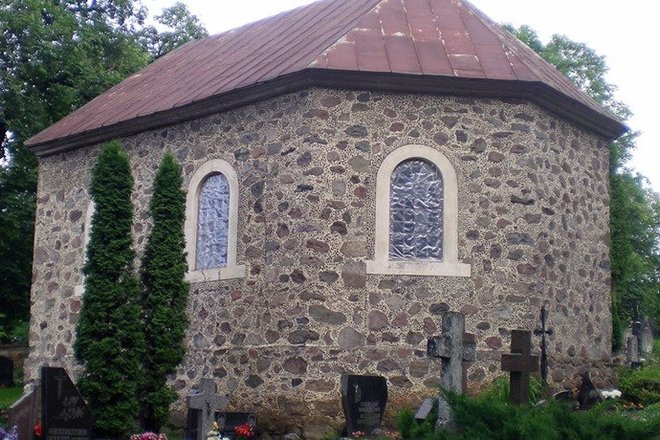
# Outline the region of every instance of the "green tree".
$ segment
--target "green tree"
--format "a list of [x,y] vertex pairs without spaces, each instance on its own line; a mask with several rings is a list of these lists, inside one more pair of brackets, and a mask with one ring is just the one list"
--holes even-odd
[[144,28],[140,33],[140,42],[152,57],[158,58],[170,52],[183,44],[208,36],[208,33],[199,20],[197,16],[191,14],[187,7],[184,3],[178,2],[172,6],[163,10],[161,14],[155,17],[156,20],[161,26],[170,29],[159,32],[155,26],[149,26]]
[[140,388],[141,366],[144,343],[140,302],[140,289],[133,265],[135,256],[132,235],[133,209],[131,198],[133,183],[128,157],[117,141],[105,145],[92,171],[90,192],[95,205],[85,267],[85,292],[76,331],[74,348],[77,359],[84,365],[85,371],[79,383],[81,391],[87,400],[93,413],[95,434],[100,437],[124,437],[134,431],[136,416],[139,410],[137,394]]
[[[0,262],[0,310],[9,311],[0,322],[10,334],[12,328],[28,321],[37,174],[37,160],[24,146],[24,141],[63,117],[144,66],[152,57],[140,43],[147,11],[139,0],[0,0],[0,231]],[[186,16],[163,13],[163,46],[169,50],[186,41],[186,31],[194,39],[206,33],[194,16],[179,25],[177,18]],[[160,34],[154,29],[150,39],[159,42]]]
[[172,154],[167,153],[163,158],[155,178],[150,208],[153,224],[142,262],[141,277],[143,289],[142,296],[142,304],[144,316],[145,354],[143,358],[143,368],[144,386],[142,396],[142,417],[145,430],[158,432],[162,424],[167,421],[170,406],[176,398],[176,392],[166,385],[167,376],[174,373],[185,353],[184,337],[188,321],[186,311],[189,286],[184,280],[187,269],[183,228],[185,217],[185,194],[182,189],[183,180],[180,167]]
[[127,32],[129,24],[140,20],[131,1],[114,2],[108,1],[89,2],[38,0],[0,0],[0,231],[0,262],[0,309],[8,311],[4,322],[9,334],[14,327],[28,321],[29,313],[37,170],[37,159],[22,145],[26,139],[58,120],[145,64],[149,58]]
[[[658,195],[645,188],[645,178],[629,169],[626,165],[635,147],[637,133],[631,132],[624,135],[610,144],[610,216],[611,240],[610,261],[612,276],[613,343],[615,349],[620,349],[622,328],[634,317],[638,310],[652,318],[660,326],[660,201]],[[605,58],[584,44],[572,41],[564,36],[554,35],[548,44],[543,44],[533,30],[526,25],[516,29],[510,26],[506,28],[564,74],[586,93],[624,121],[632,115],[626,105],[616,100],[614,96],[617,87],[607,82],[605,76],[608,70]]]

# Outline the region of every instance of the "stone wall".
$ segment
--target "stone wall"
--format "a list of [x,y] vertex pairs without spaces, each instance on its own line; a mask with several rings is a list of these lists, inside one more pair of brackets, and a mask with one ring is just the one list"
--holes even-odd
[[[195,170],[210,159],[223,159],[234,166],[239,180],[238,262],[246,266],[246,278],[192,284],[189,303],[188,354],[171,384],[184,396],[203,377],[214,376],[221,391],[230,392],[232,409],[253,409],[267,425],[291,429],[321,424],[340,426],[339,376],[343,372],[384,375],[390,383],[390,415],[403,404],[417,404],[422,397],[436,391],[440,361],[426,359],[426,338],[439,333],[439,313],[449,309],[466,314],[467,330],[478,335],[477,360],[468,373],[473,390],[499,374],[499,355],[508,350],[510,329],[536,327],[541,305],[546,304],[554,334],[549,341],[551,381],[557,387],[574,385],[578,372],[590,367],[597,381],[608,379],[611,321],[610,310],[608,154],[607,142],[527,102],[312,89],[122,140],[131,158],[135,180],[136,221],[134,228],[138,252],[142,250],[150,226],[147,211],[153,177],[163,152],[170,149],[182,163],[187,184]],[[471,265],[471,277],[427,277],[366,274],[365,260],[373,259],[376,174],[385,155],[410,143],[438,148],[451,161],[458,178],[458,260]],[[32,353],[25,374],[34,377],[40,364],[62,365],[77,371],[71,349],[81,299],[75,288],[82,283],[84,213],[89,203],[88,186],[91,171],[99,145],[40,159],[31,334]]]

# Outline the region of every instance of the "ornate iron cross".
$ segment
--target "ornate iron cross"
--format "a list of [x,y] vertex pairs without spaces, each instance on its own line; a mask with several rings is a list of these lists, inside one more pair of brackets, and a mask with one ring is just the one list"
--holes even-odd
[[540,344],[541,353],[540,366],[543,385],[547,385],[547,372],[548,374],[547,356],[546,349],[547,351],[546,335],[553,335],[553,330],[549,328],[546,328],[546,321],[548,315],[544,304],[541,309],[540,315],[541,325],[541,329],[534,329],[534,336],[541,336],[541,346]]

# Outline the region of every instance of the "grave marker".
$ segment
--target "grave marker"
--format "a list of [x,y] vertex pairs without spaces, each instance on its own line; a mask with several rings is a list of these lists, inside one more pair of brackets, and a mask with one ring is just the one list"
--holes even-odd
[[[476,358],[476,339],[474,335],[465,333],[465,319],[462,314],[454,312],[443,312],[441,328],[442,335],[429,338],[427,345],[427,356],[441,358],[441,388],[461,394],[467,389],[467,362],[474,362]],[[454,426],[454,416],[450,406],[441,394],[438,400],[438,416],[437,427],[452,430]]]
[[501,369],[510,373],[510,401],[515,404],[526,404],[529,400],[529,385],[530,373],[539,370],[539,357],[531,354],[531,332],[523,330],[511,330],[511,354],[503,354],[501,360]]
[[546,335],[551,336],[553,333],[553,329],[546,328],[546,321],[548,315],[544,304],[541,309],[540,316],[541,324],[541,328],[534,330],[534,336],[541,336],[541,345],[540,343],[541,355],[540,364],[542,381],[543,385],[547,385],[548,366],[547,363],[547,350]]
[[234,428],[247,423],[252,427],[252,430],[256,432],[257,426],[257,418],[255,414],[247,412],[221,412],[215,414],[215,421],[218,422],[220,433],[222,437],[228,436],[231,439],[235,433]]
[[465,323],[463,314],[453,312],[444,312],[442,315],[442,323],[441,327],[442,335],[429,338],[427,345],[427,355],[430,357],[440,358],[442,363],[441,376],[441,388],[450,390],[460,394],[464,392],[464,375],[463,362],[474,362],[476,358],[476,345],[474,335],[465,333]]
[[415,415],[415,419],[421,421],[425,420],[429,415],[433,409],[434,403],[434,399],[430,398],[425,398],[417,411]]
[[602,400],[600,392],[595,386],[591,380],[589,370],[583,374],[581,374],[582,377],[582,381],[578,389],[578,400],[580,409],[588,409],[594,405]]
[[17,426],[18,430],[18,438],[22,440],[31,440],[33,435],[33,428],[37,421],[37,401],[38,403],[37,393],[34,389],[26,393],[7,410],[8,426]]
[[210,378],[202,378],[197,392],[187,397],[188,417],[186,424],[186,439],[193,440],[201,440],[206,439],[207,433],[211,430],[216,411],[224,409],[229,404],[229,399],[222,395],[217,394],[215,381]]
[[55,367],[43,367],[41,371],[42,414],[43,440],[90,440],[92,436],[92,414],[79,392],[64,369]]
[[9,387],[14,387],[14,365],[13,361],[9,358],[4,356],[0,356],[0,388]]
[[372,376],[350,375],[344,374],[341,378],[341,384],[342,404],[345,416],[347,435],[357,431],[361,431],[368,435],[373,434],[375,430],[380,428],[386,405],[388,396],[387,381],[384,377],[378,376]]
[[638,337],[635,335],[627,338],[626,345],[626,358],[629,367],[634,369],[639,368],[641,364],[639,356]]

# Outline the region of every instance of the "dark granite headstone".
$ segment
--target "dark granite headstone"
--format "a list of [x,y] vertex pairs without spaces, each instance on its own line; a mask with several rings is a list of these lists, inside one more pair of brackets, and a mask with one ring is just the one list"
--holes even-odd
[[92,438],[92,415],[84,400],[66,372],[63,368],[49,367],[43,367],[41,371],[42,411],[43,440],[83,440]]
[[218,424],[220,428],[220,433],[222,437],[226,437],[233,440],[236,436],[234,429],[235,428],[246,423],[250,425],[255,433],[257,429],[257,418],[255,414],[247,412],[217,412],[215,415],[215,420]]
[[380,428],[386,405],[388,396],[387,385],[387,381],[384,377],[376,376],[346,375],[346,374],[341,377],[341,384],[342,404],[346,420],[346,431],[349,436],[354,432],[359,431],[363,432],[367,435],[371,435],[375,430]]
[[589,372],[588,371],[581,375],[582,377],[582,381],[578,389],[578,400],[580,409],[589,409],[594,405],[602,400],[600,393],[591,380]]
[[32,438],[34,425],[37,423],[37,397],[35,391],[30,391],[29,393],[25,394],[9,408],[7,412],[8,418],[8,426],[17,426],[18,430],[18,438],[22,440],[31,440]]
[[187,411],[186,423],[184,436],[184,440],[196,440],[199,438],[200,420],[200,414],[203,410],[189,408]]
[[0,356],[0,388],[7,387],[14,387],[14,365],[13,361],[9,358],[4,356]]

